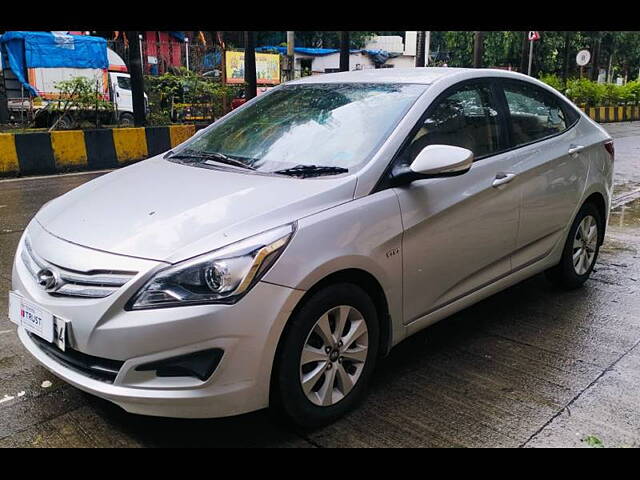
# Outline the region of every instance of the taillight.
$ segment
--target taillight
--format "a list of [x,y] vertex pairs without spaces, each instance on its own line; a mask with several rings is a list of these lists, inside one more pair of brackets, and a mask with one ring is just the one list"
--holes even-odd
[[615,155],[615,151],[614,144],[613,140],[605,142],[604,145],[604,146],[607,151],[611,156],[612,160],[614,159]]

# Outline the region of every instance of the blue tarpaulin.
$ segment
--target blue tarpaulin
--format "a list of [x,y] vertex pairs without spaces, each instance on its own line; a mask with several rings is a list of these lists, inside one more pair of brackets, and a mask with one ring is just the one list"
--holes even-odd
[[99,37],[42,32],[11,31],[0,36],[0,47],[4,59],[8,60],[8,65],[25,88],[32,94],[37,96],[38,92],[28,83],[27,68],[54,68],[58,67],[81,68],[95,68],[104,69],[108,68],[107,49],[107,43],[105,39]]
[[[318,48],[298,47],[294,47],[294,52],[305,55],[319,56],[337,53],[341,50],[338,49]],[[284,46],[262,46],[256,48],[256,52],[267,53],[271,52],[276,51],[281,54],[286,54],[288,48]],[[357,53],[361,51],[353,48],[349,53]]]
[[182,31],[169,31],[169,35],[183,42],[184,42],[185,38],[185,33]]
[[[364,53],[371,57],[373,62],[378,65],[384,64],[388,59],[400,54],[392,54],[386,51],[382,50],[352,49],[351,48],[350,53]],[[294,47],[294,52],[303,55],[316,56],[320,56],[339,53],[339,49],[318,48]],[[287,50],[287,47],[281,46],[262,46],[256,48],[256,52],[277,52],[281,54],[286,54]]]

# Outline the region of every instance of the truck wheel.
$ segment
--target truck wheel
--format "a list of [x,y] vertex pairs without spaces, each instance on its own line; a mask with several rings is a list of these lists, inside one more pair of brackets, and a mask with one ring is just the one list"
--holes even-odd
[[[70,115],[66,114],[65,113],[58,121],[56,128],[60,130],[71,130],[75,128],[76,124],[76,123]],[[55,124],[55,119],[54,122]]]
[[134,125],[134,118],[132,114],[128,113],[124,112],[126,113],[121,113],[119,119],[119,124],[125,127],[133,127]]

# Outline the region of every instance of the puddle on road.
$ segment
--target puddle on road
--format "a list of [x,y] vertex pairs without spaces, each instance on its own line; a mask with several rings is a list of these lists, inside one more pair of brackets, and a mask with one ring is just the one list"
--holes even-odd
[[636,228],[640,227],[640,198],[628,204],[617,207],[611,211],[609,221],[609,226],[625,227]]
[[616,198],[629,192],[637,190],[640,188],[640,183],[633,181],[627,181],[623,183],[615,183],[613,191],[613,198]]

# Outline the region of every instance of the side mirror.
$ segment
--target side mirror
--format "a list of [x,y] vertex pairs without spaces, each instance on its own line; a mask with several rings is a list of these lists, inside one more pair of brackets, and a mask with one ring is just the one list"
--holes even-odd
[[391,176],[391,185],[396,186],[407,184],[419,179],[443,177],[460,175],[467,172],[472,166],[474,158],[473,152],[467,149],[455,146],[445,145],[428,145],[418,154],[410,166],[396,166],[393,170]]
[[455,146],[447,145],[428,145],[418,154],[410,166],[411,171],[418,174],[428,176],[444,176],[455,175],[467,172],[471,168],[474,158],[473,152],[467,149]]

